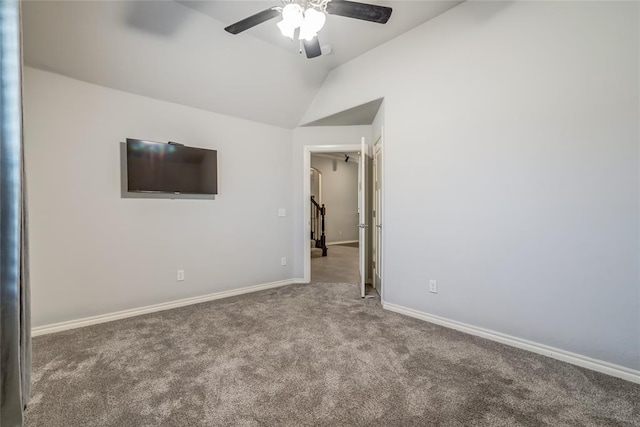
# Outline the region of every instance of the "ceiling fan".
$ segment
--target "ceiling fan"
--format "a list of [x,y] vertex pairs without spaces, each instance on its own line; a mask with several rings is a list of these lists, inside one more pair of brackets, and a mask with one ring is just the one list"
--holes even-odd
[[327,14],[342,16],[376,23],[385,24],[390,18],[392,11],[390,7],[362,3],[345,0],[282,0],[283,5],[269,8],[228,26],[224,29],[231,34],[237,34],[281,15],[282,19],[277,25],[283,35],[293,40],[297,34],[300,41],[304,48],[307,58],[314,58],[321,55],[321,49],[317,34],[324,25]]

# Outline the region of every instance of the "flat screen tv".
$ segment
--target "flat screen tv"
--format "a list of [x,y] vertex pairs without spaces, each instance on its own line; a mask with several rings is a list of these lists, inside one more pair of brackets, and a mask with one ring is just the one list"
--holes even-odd
[[174,143],[161,143],[128,138],[126,142],[127,150],[127,186],[129,192],[144,192],[213,195],[217,194],[217,151],[215,150],[189,147]]

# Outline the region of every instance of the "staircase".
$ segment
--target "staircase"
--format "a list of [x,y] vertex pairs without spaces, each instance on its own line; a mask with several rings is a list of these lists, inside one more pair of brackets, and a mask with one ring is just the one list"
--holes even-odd
[[314,196],[311,196],[311,242],[310,240],[311,248],[311,258],[320,257],[326,257],[328,251],[326,243],[325,228],[325,221],[326,209],[323,203],[321,207],[315,199]]

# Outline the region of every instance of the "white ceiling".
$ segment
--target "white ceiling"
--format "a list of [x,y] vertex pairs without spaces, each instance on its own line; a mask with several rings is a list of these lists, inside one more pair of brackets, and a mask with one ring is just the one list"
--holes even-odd
[[442,1],[366,1],[391,6],[394,10],[389,23],[382,25],[331,15],[319,36],[321,44],[330,44],[334,53],[310,60],[298,53],[298,46],[279,34],[275,18],[236,36],[224,32],[224,27],[257,12],[279,3],[279,1],[108,1],[23,1],[23,35],[25,64],[93,83],[150,97],[264,123],[289,128],[297,127],[308,106],[330,70],[459,4],[460,0]]

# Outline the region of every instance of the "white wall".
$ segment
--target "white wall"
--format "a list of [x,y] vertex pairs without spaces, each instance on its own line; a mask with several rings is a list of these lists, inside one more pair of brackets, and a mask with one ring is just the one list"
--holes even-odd
[[[302,122],[314,120],[379,97],[385,97],[385,300],[393,303],[632,368],[640,369],[639,198],[639,133],[638,2],[466,2],[439,17],[332,71]],[[428,279],[438,279],[439,294],[427,293]]]
[[311,154],[311,166],[322,173],[322,203],[326,205],[327,213],[325,218],[327,243],[355,240],[358,240],[358,163],[352,162],[346,162],[340,159],[332,159]]
[[[278,207],[291,212],[291,151],[292,131],[147,98],[94,85],[27,67],[24,82],[24,125],[30,224],[31,275],[34,326],[38,326],[291,278],[293,265],[280,266],[281,255],[292,259],[292,216],[278,217]],[[178,141],[192,146],[218,149],[219,195],[213,200],[121,199],[120,143],[128,137],[165,141]],[[185,282],[176,282],[176,269],[185,269]]]
[[295,256],[294,261],[294,278],[304,278],[303,245],[308,245],[309,238],[303,216],[303,205],[307,201],[303,199],[303,173],[308,173],[303,170],[304,147],[316,145],[359,145],[363,136],[368,144],[371,140],[371,126],[337,126],[303,127],[298,128],[293,131],[293,145],[292,149],[293,169],[292,173],[293,191],[293,251]]

